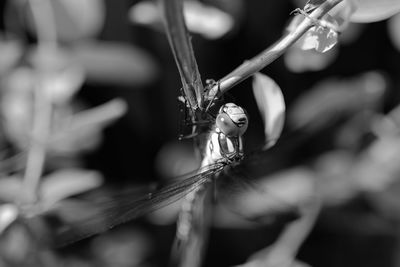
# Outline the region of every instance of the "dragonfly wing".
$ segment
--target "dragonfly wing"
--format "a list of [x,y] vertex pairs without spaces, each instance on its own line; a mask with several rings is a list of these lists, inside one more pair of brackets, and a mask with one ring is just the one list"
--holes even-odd
[[[236,166],[227,170],[221,178],[217,180],[218,188],[223,188],[223,192],[218,192],[219,199],[224,207],[240,216],[252,221],[257,221],[261,222],[267,218],[281,219],[286,218],[291,220],[296,219],[299,213],[299,207],[291,202],[288,202],[286,198],[281,196],[287,189],[275,186],[280,183],[276,178],[279,173],[275,171],[264,175],[248,168],[250,166]],[[283,180],[286,177],[282,176]]]
[[191,43],[190,38],[185,22],[183,14],[182,0],[170,0],[163,4],[163,8],[168,39],[180,74],[186,99],[194,110],[198,108],[202,108],[203,94],[203,86]]
[[210,181],[213,175],[221,171],[225,166],[221,164],[215,164],[203,168],[195,173],[194,172],[181,177],[158,190],[138,196],[133,195],[128,193],[124,193],[108,199],[99,200],[91,204],[91,210],[81,216],[75,216],[68,211],[68,207],[60,207],[57,213],[69,213],[73,221],[67,222],[68,226],[60,230],[56,235],[56,244],[65,245],[91,236],[105,231],[115,226],[129,221],[166,206],[180,199],[199,186]]

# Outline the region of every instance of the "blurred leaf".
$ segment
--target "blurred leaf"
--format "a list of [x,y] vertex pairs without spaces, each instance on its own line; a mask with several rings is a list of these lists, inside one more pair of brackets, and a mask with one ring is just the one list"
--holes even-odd
[[41,201],[45,208],[46,209],[51,207],[55,203],[61,200],[87,191],[99,187],[102,183],[102,178],[101,174],[95,171],[92,171],[80,169],[62,169],[44,177],[40,187],[40,191]]
[[264,131],[266,142],[264,149],[266,149],[274,145],[280,136],[284,125],[285,115],[285,104],[283,95],[281,90],[279,86],[269,77],[265,75],[260,73],[255,73],[253,81],[253,93],[264,123]]
[[349,80],[343,80],[331,79],[320,82],[309,91],[301,96],[293,105],[288,117],[289,123],[296,128],[306,127],[310,130],[314,130],[323,128],[327,125],[334,123],[336,119],[346,116],[352,115],[363,110],[372,110],[377,109],[382,102],[382,98],[386,89],[387,85],[383,75],[377,72],[369,72]]
[[357,4],[357,9],[350,18],[352,22],[361,23],[367,23],[374,22],[386,19],[400,12],[400,0],[355,0]]
[[158,172],[162,177],[169,178],[177,177],[195,170],[199,168],[200,163],[198,158],[196,157],[193,145],[192,143],[187,143],[183,140],[166,143],[162,146],[158,152],[155,161],[155,167]]
[[263,222],[273,220],[275,216],[287,213],[298,213],[298,210],[312,199],[315,193],[315,176],[312,170],[305,167],[295,167],[290,169],[284,170],[268,175],[263,176],[259,178],[254,182],[254,186],[240,192],[235,192],[235,194],[229,194],[229,201],[224,201],[223,204],[243,217],[249,219]]
[[14,173],[19,170],[23,169],[25,167],[26,159],[26,153],[22,152],[8,158],[1,159],[0,162],[0,177],[9,173]]
[[398,14],[394,16],[388,21],[387,27],[388,25],[388,30],[389,36],[391,40],[393,45],[397,48],[398,51],[400,51],[400,14]]
[[3,39],[0,34],[0,59],[1,57],[0,64],[0,76],[1,76],[7,73],[15,65],[22,55],[22,46],[20,42],[15,40],[7,40]]
[[212,6],[204,4],[198,1],[185,1],[184,8],[184,13],[186,22],[190,31],[200,34],[209,39],[216,39],[220,38],[226,34],[232,29],[234,25],[234,21],[232,17],[228,14],[219,9]]
[[[84,39],[95,37],[101,30],[105,20],[105,6],[103,0],[50,0],[54,21],[47,21],[55,25],[58,39],[63,42],[72,42]],[[36,32],[33,28],[32,18],[28,9],[28,25],[31,29],[32,32]],[[44,14],[45,17],[48,14]]]
[[34,75],[31,68],[26,67],[19,67],[9,74],[4,81],[4,87],[2,88],[0,101],[1,101],[0,107],[2,116],[2,125],[5,134],[10,142],[20,148],[24,148],[26,146],[28,139],[27,135],[31,128],[33,109],[33,95],[32,93],[34,81]]
[[64,124],[63,129],[58,129],[58,132],[53,136],[55,142],[59,138],[67,137],[63,135],[68,135],[72,132],[81,130],[83,128],[90,127],[103,128],[107,126],[114,121],[124,115],[127,110],[127,106],[125,101],[117,98],[109,101],[96,107],[79,112],[74,114],[67,118],[64,118],[66,124]]
[[12,176],[0,179],[0,200],[5,202],[12,203],[16,203],[16,202],[20,196],[22,191],[22,181],[21,177],[13,176]]
[[381,138],[397,136],[400,134],[400,104],[393,109],[386,115],[376,115],[372,125],[371,128],[372,131],[376,136]]
[[17,219],[19,213],[18,209],[15,205],[11,204],[4,204],[0,205],[0,235],[2,234],[5,229]]
[[127,109],[126,103],[121,99],[115,99],[97,107],[77,113],[73,115],[69,115],[59,118],[57,125],[58,125],[49,140],[49,148],[52,153],[61,154],[72,154],[93,149],[101,142],[101,131],[112,122],[124,115]]
[[299,73],[311,71],[321,71],[332,63],[336,58],[338,54],[338,49],[335,47],[329,51],[323,54],[317,52],[312,50],[310,51],[305,51],[301,49],[296,44],[289,48],[288,50],[284,55],[284,61],[287,68],[291,71],[295,73]]
[[340,33],[339,39],[340,37],[339,41],[341,45],[346,45],[351,44],[358,40],[358,39],[363,32],[363,31],[366,26],[365,24],[349,23],[344,31]]
[[350,118],[340,126],[334,138],[336,148],[342,148],[347,149],[350,151],[355,151],[362,147],[366,136],[371,133],[371,128],[374,121],[376,117],[376,112],[369,110],[364,110],[366,111],[361,111]]
[[157,64],[151,56],[145,51],[136,47],[112,42],[90,42],[77,45],[74,46],[74,50],[78,63],[84,68],[87,75],[88,82],[104,84],[109,84],[127,86],[140,86],[154,81],[157,77],[159,70]]
[[352,174],[355,179],[355,181],[361,190],[367,191],[378,192],[383,190],[389,186],[396,180],[397,180],[400,174],[400,166],[397,161],[400,157],[400,138],[397,136],[390,137],[378,139],[370,145],[370,146],[359,158],[352,170]]
[[137,24],[151,27],[160,30],[162,29],[162,25],[161,14],[157,4],[156,1],[140,1],[132,6],[129,11],[129,17],[131,22]]
[[[105,223],[106,219],[104,218],[104,214],[101,206],[99,206],[92,202],[78,199],[68,198],[59,201],[49,208],[48,213],[55,214],[60,217],[61,220],[65,225],[68,229],[77,227],[77,229],[88,220],[92,220],[94,217],[97,218],[96,223],[90,225],[91,228],[106,227],[105,225],[101,225],[101,223]],[[62,243],[65,240],[61,240]]]
[[[314,26],[308,31],[293,45],[284,53],[284,61],[287,68],[291,71],[297,73],[308,71],[318,71],[323,69],[329,65],[336,57],[338,52],[334,44],[322,54],[316,51],[320,44],[318,37],[315,32],[317,28]],[[305,17],[301,15],[297,15],[291,20],[289,24],[286,28],[286,32],[293,32],[296,28],[305,18]],[[320,51],[324,51],[325,49],[324,45],[321,45]],[[327,41],[326,37],[322,37],[326,41]],[[329,34],[329,28],[326,28],[328,31]]]
[[319,156],[314,164],[317,178],[318,176],[317,185],[318,191],[320,194],[325,205],[339,205],[343,204],[360,192],[358,188],[355,184],[350,173],[353,166],[356,162],[356,158],[350,153],[344,150],[335,150],[326,153]]
[[13,264],[6,266],[29,266],[28,263],[36,262],[37,264],[36,258],[39,254],[38,250],[40,247],[33,239],[31,234],[29,231],[27,226],[20,223],[16,223],[5,232],[0,240],[0,244],[1,258],[4,258],[8,264],[11,263]]
[[[217,39],[222,37],[233,29],[235,21],[231,15],[211,5],[206,4],[199,1],[184,1],[184,15],[188,30],[194,33],[199,34],[208,39]],[[130,10],[130,20],[134,23],[159,28],[162,26],[162,19],[157,5],[155,1],[143,1],[134,5]]]
[[279,247],[274,249],[273,245],[270,247],[268,247],[256,252],[248,259],[246,263],[234,266],[237,267],[309,267],[311,266],[295,259],[296,258],[292,254]]
[[128,229],[123,229],[107,233],[97,237],[93,241],[90,248],[92,253],[96,258],[97,262],[105,264],[101,266],[138,266],[148,267],[152,266],[144,264],[152,251],[154,245],[149,234],[141,229],[136,229],[131,227]]
[[338,39],[338,33],[330,28],[326,27],[318,26],[314,26],[303,36],[301,42],[300,46],[302,50],[311,50],[313,49],[318,52],[323,53],[328,51],[333,48],[336,44]]
[[68,102],[81,87],[83,84],[85,79],[85,75],[83,67],[76,63],[71,52],[66,50],[56,49],[58,50],[48,50],[44,53],[36,48],[30,51],[29,59],[34,67],[34,69],[40,72],[40,76],[35,79],[40,83],[39,85],[47,94],[53,103],[58,104]]
[[358,0],[343,0],[331,10],[329,11],[328,16],[331,16],[334,21],[338,26],[339,32],[343,32],[347,27],[350,22],[351,17],[357,9],[358,6],[357,3]]

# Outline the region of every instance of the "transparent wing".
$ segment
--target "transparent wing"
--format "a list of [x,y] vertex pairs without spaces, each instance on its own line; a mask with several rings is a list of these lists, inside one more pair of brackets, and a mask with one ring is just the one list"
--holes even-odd
[[174,56],[181,78],[186,99],[194,110],[198,108],[202,108],[203,94],[203,86],[191,43],[189,34],[184,21],[183,13],[182,0],[163,0],[163,8],[165,20],[168,39],[173,52]]
[[[79,205],[61,205],[56,212],[66,221],[67,226],[56,233],[56,244],[61,245],[65,245],[91,236],[105,231],[115,226],[129,221],[142,216],[150,212],[168,205],[178,200],[199,186],[211,180],[213,175],[223,170],[226,164],[218,163],[202,168],[198,171],[190,173],[178,178],[160,189],[150,193],[135,195],[129,192],[120,194],[113,197],[99,200],[86,207],[87,211],[74,212],[74,208],[85,208],[81,201]],[[70,218],[63,217],[66,213]]]

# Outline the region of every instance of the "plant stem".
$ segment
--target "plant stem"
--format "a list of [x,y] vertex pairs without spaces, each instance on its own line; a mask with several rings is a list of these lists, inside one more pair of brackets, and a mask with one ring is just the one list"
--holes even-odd
[[190,39],[184,18],[183,9],[183,0],[162,0],[162,9],[164,13],[165,24],[168,38],[180,75],[183,86],[184,93],[189,103],[194,111],[198,108],[203,109],[203,92],[204,90]]
[[40,88],[40,82],[35,89],[34,100],[34,112],[33,125],[29,149],[28,151],[27,160],[24,178],[24,191],[23,202],[28,203],[35,203],[38,199],[38,189],[44,166],[46,154],[46,141],[49,135],[52,109],[51,105],[47,102],[46,96]]
[[[39,60],[34,88],[33,104],[34,108],[32,131],[30,137],[30,143],[27,155],[27,160],[24,178],[23,191],[24,195],[20,197],[23,204],[35,203],[38,199],[38,192],[40,179],[43,171],[46,155],[46,143],[50,133],[52,110],[52,104],[46,89],[44,82],[45,77],[48,72],[48,66],[42,65],[40,59]],[[57,48],[57,38],[51,0],[29,0],[28,2],[31,9],[37,35],[38,51],[38,57],[54,52]]]
[[221,79],[219,81],[216,85],[212,87],[207,98],[212,99],[215,95],[219,93],[223,94],[233,87],[251,76],[273,62],[279,57],[292,45],[307,32],[310,28],[314,26],[314,21],[322,18],[328,11],[344,0],[328,0],[323,3],[305,18],[293,31],[289,32],[272,45],[253,58],[245,62],[230,73]]

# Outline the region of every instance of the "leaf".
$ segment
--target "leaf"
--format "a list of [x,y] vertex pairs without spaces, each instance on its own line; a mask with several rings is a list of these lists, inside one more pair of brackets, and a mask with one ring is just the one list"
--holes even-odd
[[398,51],[400,51],[400,14],[398,14],[389,19],[387,26],[388,28],[388,33],[393,45],[397,48]]
[[350,19],[352,22],[361,23],[369,23],[378,21],[386,19],[400,12],[400,0],[355,0],[357,4],[358,8],[353,14]]
[[371,71],[354,78],[346,80],[328,79],[317,84],[310,90],[299,98],[293,105],[288,117],[289,123],[296,128],[306,128],[313,131],[323,128],[337,121],[337,119],[353,115],[361,111],[376,109],[380,104],[387,85],[384,76],[378,72]]
[[45,177],[42,182],[40,189],[41,200],[44,207],[44,209],[48,209],[54,204],[61,200],[80,193],[99,187],[102,183],[102,176],[98,172],[89,170],[77,169],[64,169],[55,172]]
[[184,7],[184,13],[186,22],[190,31],[201,34],[203,36],[209,39],[215,39],[219,38],[228,33],[232,29],[234,25],[234,21],[232,17],[228,14],[217,8],[210,5],[207,5],[198,1],[186,1]]
[[[233,29],[235,21],[231,15],[213,6],[197,1],[184,1],[184,10],[183,10],[186,23],[189,31],[193,33],[199,34],[208,39],[217,39],[222,37]],[[162,23],[162,19],[159,13],[158,7],[154,1],[143,1],[134,5],[129,12],[130,19],[133,23],[152,27],[158,29]]]
[[0,179],[0,201],[3,202],[16,202],[20,196],[22,191],[22,181],[19,177],[13,176],[12,176]]
[[389,137],[398,136],[400,132],[400,105],[398,105],[390,111],[387,115],[381,115],[383,114],[376,115],[374,120],[372,123],[371,130],[374,135],[379,138],[384,138]]
[[287,248],[278,247],[280,248],[274,248],[273,245],[263,249],[257,252],[250,256],[250,258],[243,264],[233,266],[236,267],[312,267],[307,264],[296,259],[293,254],[285,250]]
[[121,99],[116,98],[98,106],[75,114],[70,120],[67,130],[73,131],[85,127],[95,126],[100,127],[104,127],[108,125],[115,120],[119,118],[125,114],[127,110],[127,105],[125,101]]
[[272,147],[280,136],[283,129],[285,117],[285,104],[283,95],[281,90],[279,86],[269,77],[265,75],[260,73],[255,73],[253,81],[253,93],[264,123],[264,130],[266,141],[264,148],[265,149]]
[[391,136],[375,140],[359,157],[358,162],[355,163],[353,168],[352,173],[356,181],[355,181],[359,188],[366,191],[380,192],[391,186],[398,178],[400,173],[400,166],[398,163],[398,159],[400,156],[400,140],[399,136]]
[[[327,14],[321,19],[316,22],[316,25],[312,27],[296,42],[296,46],[306,51],[309,50],[314,50],[321,53],[324,53],[330,50],[337,44],[338,40],[339,23],[336,19],[331,16]],[[288,26],[287,31],[291,32],[307,17],[303,16],[295,16],[292,20]]]
[[140,86],[152,82],[158,74],[159,69],[153,57],[145,51],[137,47],[130,45],[126,45],[114,42],[88,42],[73,46],[77,61],[85,70],[87,76],[88,82],[104,84],[108,84],[128,86]]
[[117,119],[124,115],[127,110],[127,104],[121,99],[115,99],[106,103],[88,110],[82,111],[71,116],[64,116],[59,118],[59,123],[58,127],[54,127],[56,130],[49,139],[49,150],[54,153],[59,154],[70,154],[90,150],[97,146],[101,141],[101,130]]
[[[46,22],[54,25],[56,29],[58,39],[63,42],[72,42],[94,37],[98,34],[102,28],[105,21],[105,17],[106,13],[104,1],[102,0],[53,0],[48,2],[52,5],[50,7],[54,17],[54,21],[50,21]],[[30,21],[27,24],[32,32],[37,32],[32,29],[32,25],[36,25],[32,22],[32,18],[28,12],[27,19]],[[42,9],[46,11],[46,8]],[[45,16],[48,14],[42,14]]]
[[15,40],[4,40],[3,38],[3,34],[0,34],[0,55],[1,59],[0,64],[0,75],[3,75],[7,73],[14,66],[15,66],[19,58],[21,57],[22,53],[22,47],[21,43]]
[[322,70],[331,64],[336,58],[338,54],[338,49],[335,47],[326,53],[322,54],[313,50],[305,50],[307,51],[301,50],[296,44],[290,48],[288,50],[284,55],[284,59],[286,67],[292,72],[297,73],[308,72],[313,71],[313,72]]
[[315,26],[310,29],[304,36],[301,40],[301,44],[300,46],[302,50],[311,50],[313,49],[318,52],[324,53],[330,50],[337,44],[338,40],[338,33],[330,28],[326,27],[319,26]]
[[46,50],[44,54],[41,49],[35,48],[29,51],[29,59],[35,68],[39,70],[44,70],[40,79],[40,85],[53,103],[58,104],[68,102],[81,87],[85,80],[85,75],[83,67],[76,63],[73,58],[73,54],[72,52],[60,49],[52,50]]
[[17,206],[13,204],[2,204],[4,205],[0,205],[0,235],[2,234],[5,229],[17,219],[19,212]]

